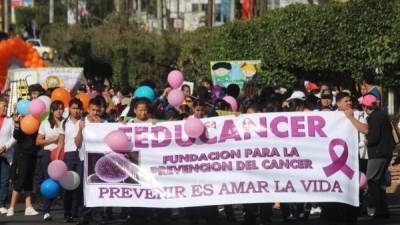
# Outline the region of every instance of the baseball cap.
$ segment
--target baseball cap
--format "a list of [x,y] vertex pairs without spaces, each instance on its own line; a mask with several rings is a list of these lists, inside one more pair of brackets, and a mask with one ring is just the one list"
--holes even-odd
[[306,96],[305,96],[304,92],[300,91],[294,91],[291,95],[287,100],[288,101],[294,99],[296,99],[305,100]]
[[312,82],[309,83],[305,86],[307,90],[314,90],[320,88],[314,83],[310,83]]
[[377,100],[375,96],[370,94],[366,95],[362,98],[361,103],[362,105],[369,106],[369,107],[373,106],[377,104]]

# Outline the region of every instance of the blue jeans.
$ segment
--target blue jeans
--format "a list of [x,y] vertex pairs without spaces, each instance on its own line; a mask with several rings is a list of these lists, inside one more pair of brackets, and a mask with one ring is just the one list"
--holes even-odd
[[5,207],[8,195],[9,189],[9,185],[10,169],[10,165],[5,157],[0,157],[0,207]]

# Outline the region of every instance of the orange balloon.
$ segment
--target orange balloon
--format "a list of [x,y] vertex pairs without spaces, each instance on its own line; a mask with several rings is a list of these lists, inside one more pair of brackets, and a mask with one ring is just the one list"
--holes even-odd
[[20,125],[22,130],[25,134],[34,134],[39,128],[40,122],[38,119],[31,115],[27,115],[21,119]]
[[81,101],[83,105],[83,109],[86,111],[88,109],[90,98],[91,100],[91,96],[87,95],[89,94],[83,93],[79,93],[79,94],[75,96],[75,97]]
[[51,95],[51,100],[54,101],[58,100],[63,102],[65,107],[67,108],[71,99],[70,93],[66,90],[65,89],[60,87],[54,90]]

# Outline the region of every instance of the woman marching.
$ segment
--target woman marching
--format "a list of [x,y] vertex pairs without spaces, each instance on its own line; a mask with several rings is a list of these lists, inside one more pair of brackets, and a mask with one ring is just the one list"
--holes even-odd
[[[50,155],[52,150],[62,145],[60,135],[63,134],[62,125],[62,117],[64,110],[64,106],[63,102],[55,100],[57,101],[52,102],[50,106],[50,111],[48,119],[43,121],[40,125],[38,133],[36,140],[36,145],[41,146],[44,148],[40,151],[37,165],[39,168],[39,175],[43,181],[49,178],[47,171],[48,166],[51,161]],[[50,210],[52,199],[44,199],[43,208],[43,220],[47,221],[52,219],[50,214]]]
[[[83,172],[83,153],[81,156],[80,148],[82,144],[82,131],[84,123],[81,117],[83,106],[82,102],[79,99],[75,98],[70,101],[69,106],[69,115],[62,123],[63,134],[60,134],[60,142],[62,147],[57,148],[60,149],[64,148],[64,161],[68,167],[68,171],[73,171],[77,173],[82,178]],[[83,200],[82,183],[77,189],[73,190],[65,190],[64,195],[64,222],[72,222],[73,217],[78,217],[78,212],[76,211],[83,206]],[[72,209],[76,209],[73,213]]]

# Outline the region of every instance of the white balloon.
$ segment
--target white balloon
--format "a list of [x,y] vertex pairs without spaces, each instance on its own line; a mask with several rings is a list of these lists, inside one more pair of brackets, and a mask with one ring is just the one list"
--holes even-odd
[[40,96],[37,98],[41,100],[45,103],[46,107],[46,112],[49,112],[50,110],[51,100],[48,96],[44,95]]
[[59,181],[61,186],[65,189],[68,190],[74,190],[79,187],[80,183],[80,176],[74,171],[68,171],[66,175]]

